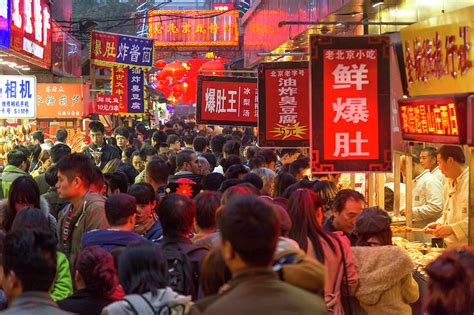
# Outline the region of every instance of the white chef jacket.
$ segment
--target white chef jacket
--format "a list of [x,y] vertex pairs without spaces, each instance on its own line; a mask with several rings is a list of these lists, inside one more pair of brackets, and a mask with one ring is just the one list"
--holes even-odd
[[439,181],[429,170],[426,170],[413,180],[412,207],[414,227],[424,227],[429,223],[434,222],[441,217],[443,210],[443,187]]
[[439,168],[439,166],[438,166],[432,170],[431,172],[441,183],[443,187],[447,180],[447,179],[444,175]]
[[452,179],[448,178],[443,190],[444,202],[443,215],[436,221],[438,223],[451,226],[454,232],[454,233],[444,238],[445,244],[449,247],[467,245],[468,241],[468,205],[469,183],[469,168],[466,168],[454,182]]

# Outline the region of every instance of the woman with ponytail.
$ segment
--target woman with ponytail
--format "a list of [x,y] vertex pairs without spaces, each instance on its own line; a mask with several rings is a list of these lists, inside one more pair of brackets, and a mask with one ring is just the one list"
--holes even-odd
[[444,253],[426,267],[426,272],[429,276],[428,293],[425,299],[425,315],[443,315],[447,314],[454,315],[474,314],[474,250],[466,248],[460,248],[455,250],[451,250]]
[[110,253],[98,246],[90,246],[83,249],[76,258],[75,265],[74,280],[76,291],[72,296],[58,302],[59,307],[63,310],[78,314],[97,315],[101,314],[102,309],[113,302],[109,297],[118,283],[112,255]]

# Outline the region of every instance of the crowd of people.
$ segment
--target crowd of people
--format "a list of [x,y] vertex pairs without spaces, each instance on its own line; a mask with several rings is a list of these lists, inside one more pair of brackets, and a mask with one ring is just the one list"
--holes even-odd
[[[7,154],[7,164],[1,175],[0,227],[1,303],[2,314],[269,314],[473,314],[474,250],[463,247],[448,250],[425,268],[426,276],[419,273],[406,252],[392,243],[391,216],[381,207],[367,207],[366,198],[359,191],[341,188],[338,174],[311,175],[309,158],[302,149],[267,149],[258,147],[252,129],[199,126],[187,121],[175,120],[150,130],[141,123],[134,128],[118,127],[108,137],[103,123],[92,121],[89,125],[90,143],[75,153],[67,144],[67,130],[58,130],[55,143],[47,140],[41,131],[34,132],[31,144],[17,146]],[[426,231],[444,239],[448,246],[459,245],[467,240],[467,213],[461,213],[467,199],[467,169],[461,148],[454,146],[442,146],[439,151],[426,150],[412,158],[415,184],[419,182],[418,194],[426,199],[414,198],[413,217]],[[407,166],[402,163],[402,174]]]

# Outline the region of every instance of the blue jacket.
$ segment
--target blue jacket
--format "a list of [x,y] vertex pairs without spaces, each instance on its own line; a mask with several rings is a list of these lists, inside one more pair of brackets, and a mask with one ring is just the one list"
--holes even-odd
[[159,219],[154,224],[147,232],[145,235],[143,235],[144,238],[153,242],[159,242],[163,237],[163,229]]
[[81,243],[81,248],[84,248],[88,246],[98,245],[99,246],[110,252],[115,248],[120,247],[125,247],[130,244],[138,242],[144,240],[144,238],[138,234],[130,231],[106,229],[107,230],[93,230],[88,232],[83,235]]

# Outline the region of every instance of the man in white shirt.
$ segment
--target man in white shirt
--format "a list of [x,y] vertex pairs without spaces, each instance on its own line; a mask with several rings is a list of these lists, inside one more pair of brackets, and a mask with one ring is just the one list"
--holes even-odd
[[419,158],[420,158],[420,162],[424,169],[428,169],[441,183],[443,185],[445,184],[447,179],[446,178],[441,171],[438,165],[437,158],[437,149],[433,147],[426,147],[421,150]]
[[[418,157],[413,155],[412,158],[413,182],[412,201],[413,223],[413,227],[424,227],[428,224],[435,221],[441,217],[443,205],[442,186],[435,176],[427,169],[423,168]],[[406,177],[406,156],[401,156],[400,166],[403,177]],[[401,209],[400,214],[405,216],[405,209]]]
[[445,145],[439,149],[437,157],[440,169],[447,179],[443,192],[444,202],[443,214],[436,222],[429,224],[425,227],[425,232],[444,239],[445,244],[449,247],[453,247],[467,245],[468,241],[468,205],[469,183],[469,169],[465,164],[465,157],[462,148],[458,146]]

